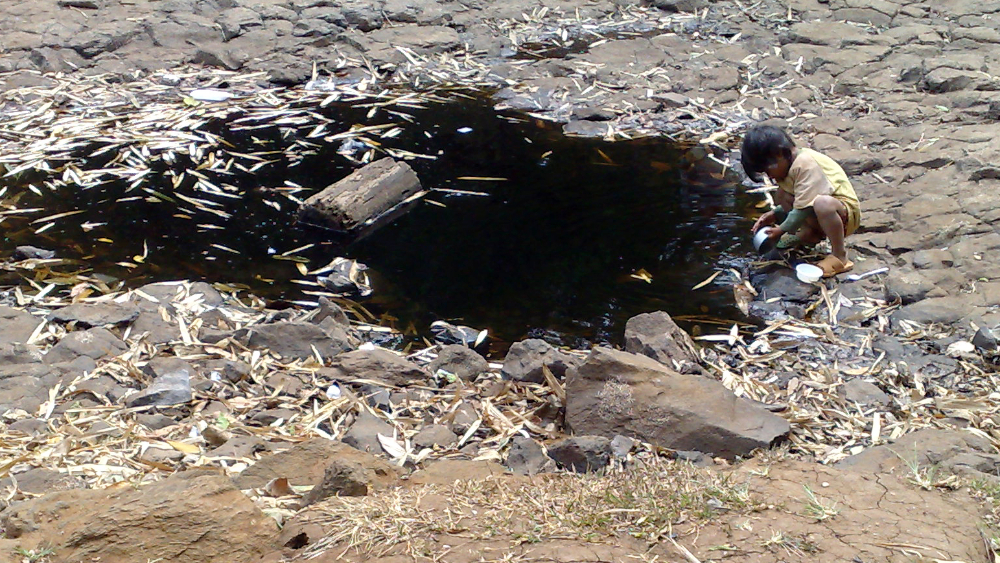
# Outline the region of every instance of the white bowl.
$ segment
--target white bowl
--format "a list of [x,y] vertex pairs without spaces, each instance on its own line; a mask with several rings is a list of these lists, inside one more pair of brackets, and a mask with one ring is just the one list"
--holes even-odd
[[823,276],[823,270],[819,267],[812,264],[799,264],[796,268],[796,275],[799,280],[804,283],[815,283]]

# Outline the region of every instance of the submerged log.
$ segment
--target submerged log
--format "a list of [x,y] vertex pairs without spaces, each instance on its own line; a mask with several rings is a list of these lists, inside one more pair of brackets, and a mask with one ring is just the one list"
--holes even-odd
[[409,204],[415,201],[424,194],[418,177],[408,165],[386,157],[365,166],[307,199],[299,208],[299,220],[304,223],[354,235],[367,233],[389,222],[407,209]]

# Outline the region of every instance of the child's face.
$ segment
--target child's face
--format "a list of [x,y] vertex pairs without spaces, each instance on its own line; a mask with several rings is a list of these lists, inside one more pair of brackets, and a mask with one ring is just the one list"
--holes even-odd
[[786,178],[791,164],[785,156],[776,156],[768,165],[765,169],[765,172],[770,178],[776,182],[780,182]]

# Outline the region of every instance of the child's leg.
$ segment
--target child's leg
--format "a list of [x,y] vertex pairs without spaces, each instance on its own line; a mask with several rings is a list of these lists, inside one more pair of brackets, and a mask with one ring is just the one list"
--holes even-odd
[[845,226],[847,222],[848,211],[844,203],[831,196],[819,196],[814,201],[813,206],[819,226],[823,233],[830,241],[833,255],[846,265],[848,261],[844,240],[845,238]]

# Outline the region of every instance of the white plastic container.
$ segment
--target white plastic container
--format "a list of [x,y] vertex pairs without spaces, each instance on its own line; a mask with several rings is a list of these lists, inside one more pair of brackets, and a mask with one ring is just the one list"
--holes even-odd
[[804,283],[816,283],[823,275],[823,270],[818,266],[811,264],[799,264],[796,268],[796,275],[799,280]]

